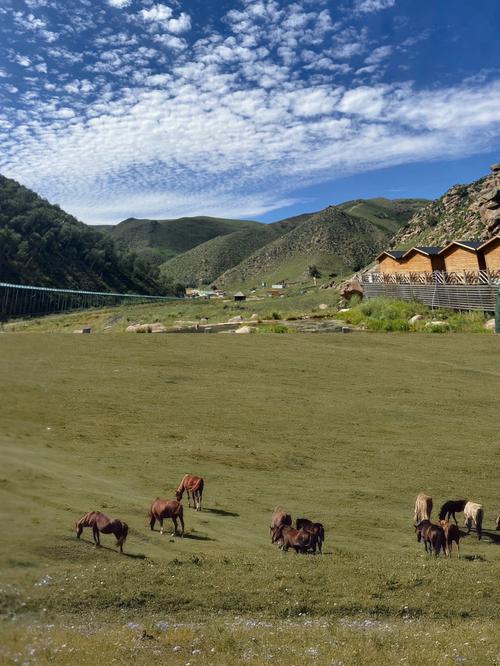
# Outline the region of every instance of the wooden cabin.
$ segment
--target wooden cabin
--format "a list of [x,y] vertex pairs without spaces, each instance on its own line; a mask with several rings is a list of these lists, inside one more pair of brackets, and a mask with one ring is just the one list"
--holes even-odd
[[400,272],[404,269],[401,266],[399,259],[406,253],[403,251],[388,250],[384,251],[377,256],[378,267],[379,273],[395,273]]
[[500,270],[500,236],[498,235],[481,244],[479,248],[479,252],[482,256],[485,266],[485,268],[491,271],[496,271]]
[[427,272],[440,271],[444,270],[443,258],[439,254],[442,248],[431,246],[426,247],[414,247],[409,250],[401,257],[400,262],[401,268],[400,272]]
[[440,251],[440,255],[444,264],[444,270],[449,273],[454,272],[485,270],[484,258],[481,252],[478,252],[481,243],[477,241],[453,241]]

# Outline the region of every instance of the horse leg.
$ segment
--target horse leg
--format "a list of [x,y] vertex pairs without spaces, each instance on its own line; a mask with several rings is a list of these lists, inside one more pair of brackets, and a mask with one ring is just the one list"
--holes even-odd
[[186,489],[186,491],[188,502],[188,508],[192,507],[191,506],[190,501],[190,493],[188,489]]
[[197,511],[201,511],[201,494],[199,490],[197,491],[196,492],[196,501],[197,507],[196,505]]
[[458,525],[458,524],[455,513],[454,511],[452,514],[455,524]]
[[100,542],[99,531],[97,527],[95,526],[93,526],[93,536],[95,544],[96,547],[100,547]]
[[172,515],[173,531],[173,532],[171,536],[176,536],[177,532],[177,517],[174,515]]
[[183,515],[181,514],[180,513],[178,517],[181,525],[181,532],[180,536],[183,537],[184,531],[184,524]]
[[156,519],[154,515],[152,514],[151,513],[150,524],[150,529],[153,531],[156,523]]
[[160,528],[160,534],[163,535],[163,518],[159,518]]

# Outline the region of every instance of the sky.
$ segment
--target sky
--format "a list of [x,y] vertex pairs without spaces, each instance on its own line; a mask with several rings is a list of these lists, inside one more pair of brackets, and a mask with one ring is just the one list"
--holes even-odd
[[174,0],[0,0],[0,173],[24,184],[88,224],[113,224],[129,217],[167,218],[202,214],[270,221],[355,198],[376,196],[435,198],[456,182],[469,182],[488,173],[490,163],[500,161],[500,69],[499,48],[500,2],[496,0],[243,0]]

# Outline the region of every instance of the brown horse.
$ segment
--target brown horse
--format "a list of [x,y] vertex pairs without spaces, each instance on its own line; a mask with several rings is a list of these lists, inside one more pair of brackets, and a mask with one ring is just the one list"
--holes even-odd
[[451,523],[447,520],[440,520],[439,523],[443,529],[445,537],[445,545],[444,547],[445,555],[451,558],[452,546],[453,542],[455,542],[457,546],[458,554],[458,558],[460,559],[460,543],[461,534],[459,529],[457,525]]
[[293,548],[296,553],[307,553],[310,549],[315,553],[318,540],[317,535],[309,530],[305,529],[296,529],[292,527],[283,525],[276,530],[275,540],[280,543],[282,549],[286,552],[289,548]]
[[108,534],[113,534],[116,538],[116,544],[120,549],[120,553],[123,553],[123,546],[128,534],[128,525],[124,522],[118,519],[111,518],[98,511],[93,511],[84,515],[75,525],[77,536],[79,539],[85,527],[91,527],[93,531],[93,537],[96,547],[100,547],[100,540],[99,533]]
[[272,540],[272,544],[277,542],[276,534],[280,527],[292,525],[292,517],[282,506],[278,505],[274,510],[271,521],[270,530]]
[[441,525],[434,524],[427,520],[423,520],[414,526],[417,536],[417,541],[419,542],[423,540],[425,549],[425,551],[430,553],[434,552],[437,557],[441,549],[446,553],[445,533]]
[[149,511],[150,529],[153,530],[157,520],[160,524],[160,533],[163,534],[163,521],[165,518],[169,518],[173,521],[174,531],[171,536],[175,536],[177,532],[177,519],[179,519],[182,530],[179,536],[183,536],[184,531],[183,508],[182,504],[176,500],[167,500],[156,498],[153,502]]
[[188,507],[190,507],[190,492],[193,500],[193,506],[196,510],[201,511],[201,507],[204,484],[204,478],[187,474],[182,479],[182,480],[176,491],[176,497],[179,502],[182,498],[183,492],[186,491],[188,499]]
[[322,546],[325,538],[324,527],[321,523],[315,523],[310,520],[306,518],[297,518],[296,521],[296,528],[308,531],[312,533],[316,536],[316,541],[318,548],[319,552],[322,553]]

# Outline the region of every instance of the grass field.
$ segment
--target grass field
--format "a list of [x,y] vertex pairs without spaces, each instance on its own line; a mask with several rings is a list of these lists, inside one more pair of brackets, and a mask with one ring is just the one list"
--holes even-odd
[[[499,617],[500,552],[493,522],[500,509],[498,481],[500,378],[498,336],[419,336],[353,333],[349,335],[183,336],[1,334],[0,339],[2,394],[0,442],[0,590],[1,594],[0,663],[87,663],[252,664],[500,664]],[[485,504],[485,536],[480,543],[473,533],[462,541],[462,560],[431,559],[416,542],[412,525],[414,496],[422,489],[432,495],[437,509],[444,500],[464,496]],[[207,481],[202,513],[185,508],[186,534],[184,540],[150,531],[145,518],[150,501],[157,496],[169,497],[185,472],[202,474]],[[273,506],[282,502],[294,516],[308,516],[326,524],[324,556],[285,554],[270,544],[268,526]],[[77,543],[72,528],[75,519],[93,508],[128,521],[130,532],[123,557],[114,550],[114,538],[103,536],[104,549],[94,550],[89,532]]]

